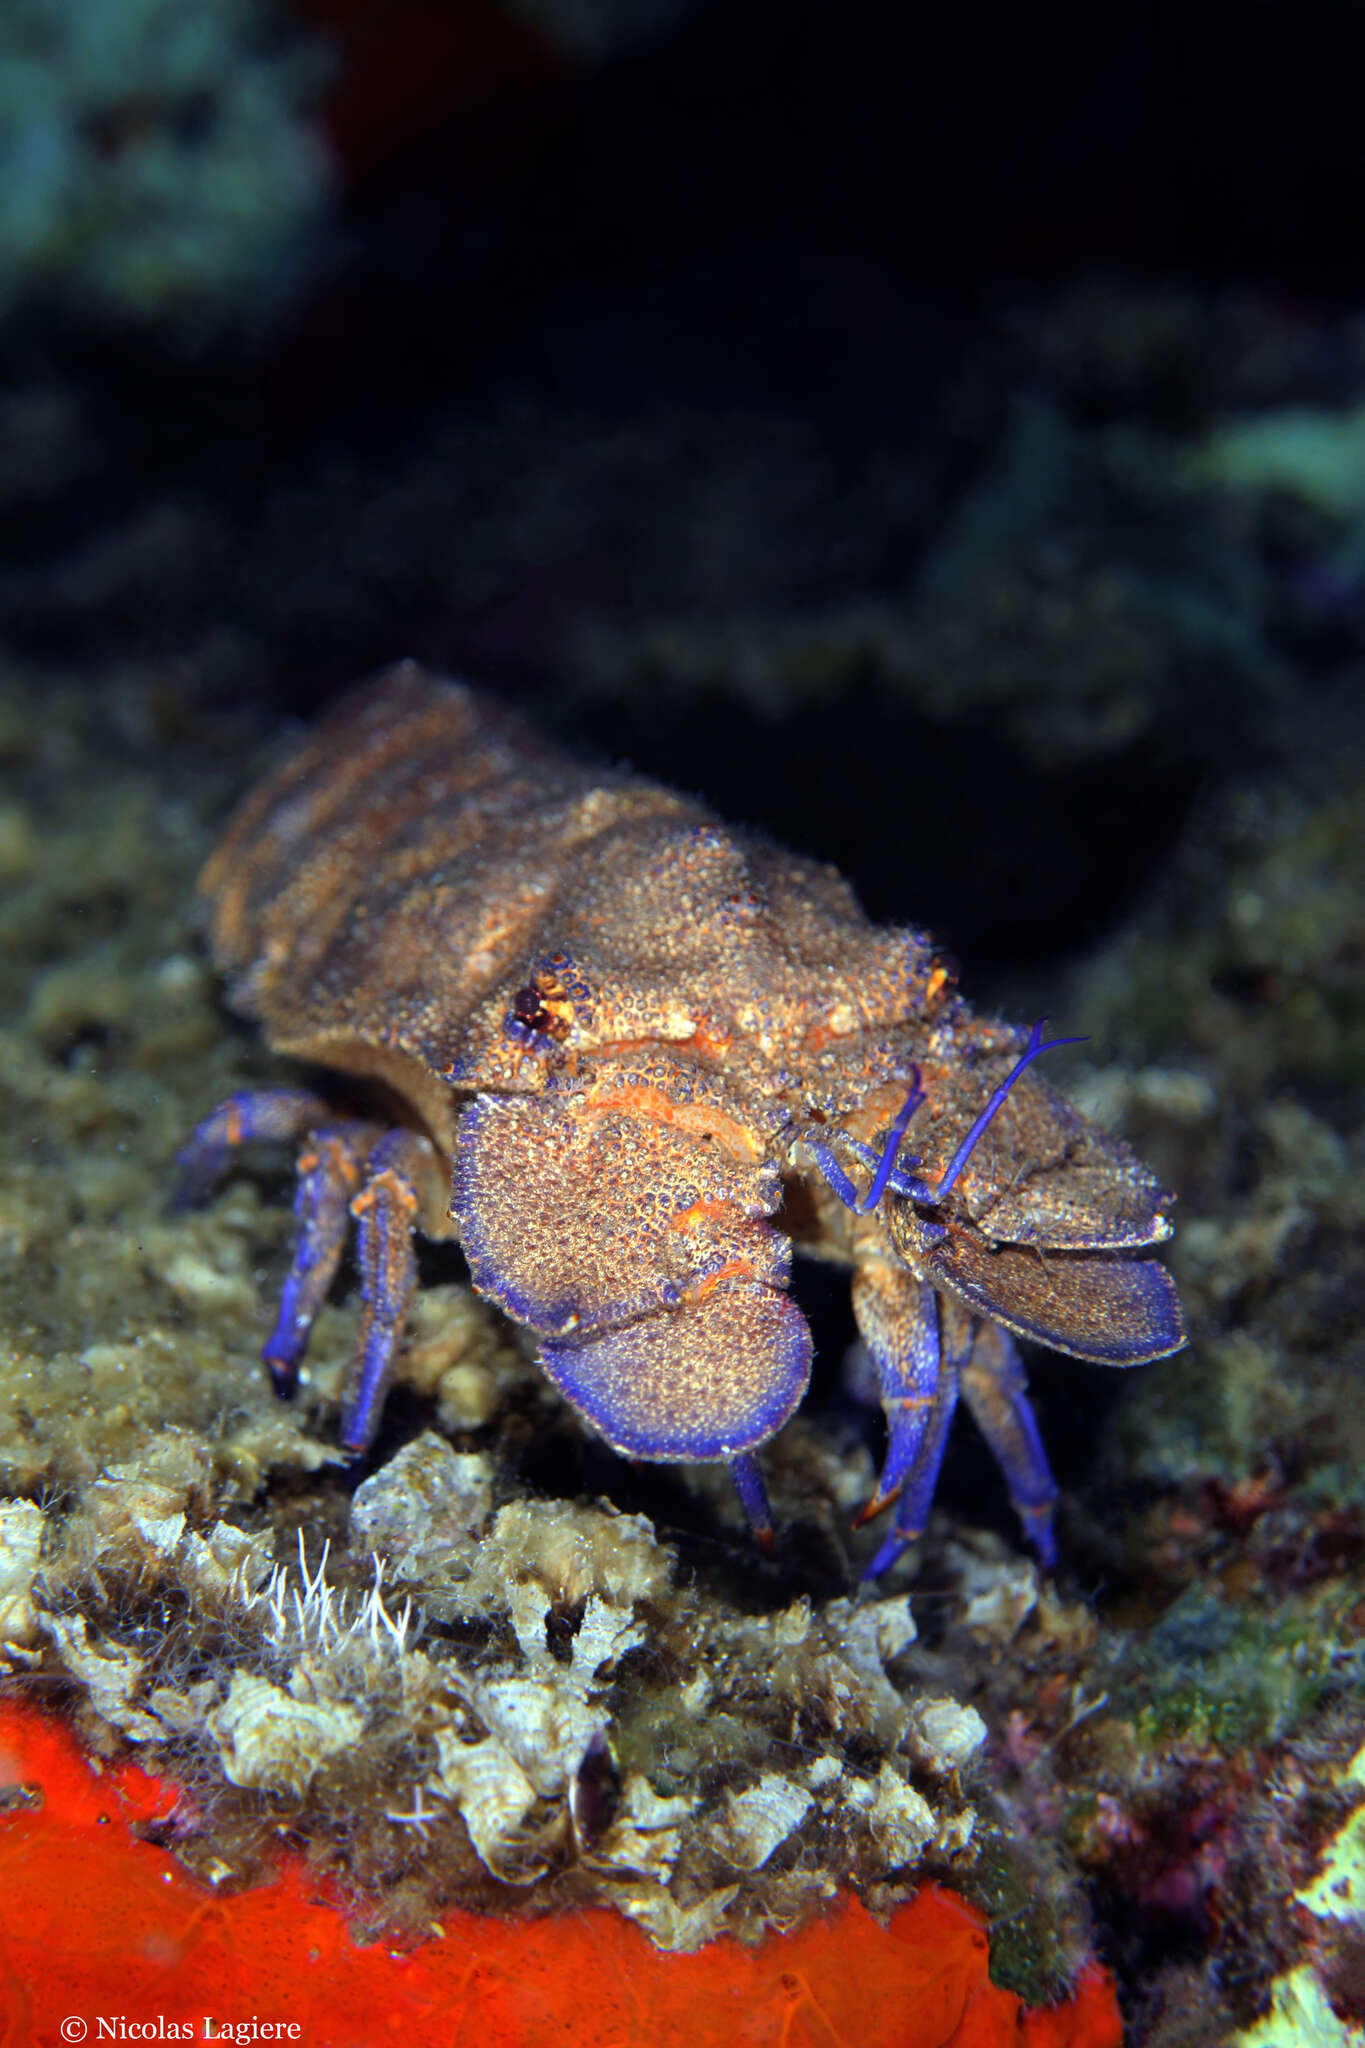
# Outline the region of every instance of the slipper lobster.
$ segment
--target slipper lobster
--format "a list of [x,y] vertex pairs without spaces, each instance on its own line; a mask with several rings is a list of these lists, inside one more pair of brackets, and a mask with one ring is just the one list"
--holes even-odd
[[202,877],[214,953],[236,1007],[261,1021],[276,1052],[350,1078],[367,1105],[355,1116],[304,1088],[240,1093],[211,1112],[181,1154],[182,1200],[203,1200],[244,1141],[299,1139],[296,1251],[264,1357],[279,1395],[294,1395],[312,1323],[330,1288],[354,1220],[362,1287],[361,1328],[341,1439],[358,1456],[373,1440],[416,1285],[413,1231],[460,1239],[475,1287],[533,1333],[548,1378],[614,1449],[634,1459],[726,1461],[760,1540],[773,1540],[756,1450],[791,1417],[809,1382],[812,1336],[787,1290],[793,1247],[851,1266],[855,1322],[874,1365],[889,1432],[881,1478],[864,1519],[895,1503],[893,1525],[867,1572],[877,1575],[924,1526],[959,1395],[982,1430],[1042,1562],[1054,1562],[1052,1481],[1015,1340],[1021,1337],[1098,1364],[1129,1367],[1176,1351],[1185,1341],[1179,1299],[1164,1266],[1134,1254],[1169,1237],[1169,1196],[1126,1145],[1081,1116],[1035,1069],[1054,1042],[972,1014],[925,933],[872,925],[838,872],[722,824],[699,803],[631,773],[581,766],[488,698],[405,663],[345,698],[240,808]]

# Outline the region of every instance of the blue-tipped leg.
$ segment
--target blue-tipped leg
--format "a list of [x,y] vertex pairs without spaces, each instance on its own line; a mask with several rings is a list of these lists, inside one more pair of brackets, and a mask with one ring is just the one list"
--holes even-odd
[[1026,1375],[1014,1340],[995,1323],[978,1322],[961,1378],[963,1398],[1005,1476],[1013,1506],[1045,1569],[1054,1567],[1057,1555],[1051,1519],[1057,1491],[1026,1389]]
[[279,1397],[293,1399],[314,1321],[330,1289],[354,1218],[362,1280],[362,1312],[356,1364],[342,1427],[343,1444],[358,1454],[367,1448],[375,1433],[417,1280],[411,1237],[423,1202],[429,1215],[445,1208],[445,1173],[430,1141],[412,1130],[337,1118],[323,1099],[305,1090],[245,1091],[226,1100],[201,1122],[179,1156],[180,1180],[177,1207],[189,1207],[208,1198],[239,1146],[260,1140],[286,1140],[312,1134],[297,1162],[298,1183],[293,1211],[299,1230],[274,1329],[261,1353]]
[[901,1489],[892,1530],[863,1575],[873,1579],[889,1568],[906,1544],[922,1535],[937,1486],[949,1430],[958,1400],[958,1368],[955,1361],[945,1356],[941,1362],[938,1386],[911,1465]]
[[910,1272],[879,1261],[857,1271],[852,1297],[858,1326],[875,1366],[888,1428],[888,1444],[877,1493],[858,1519],[863,1522],[896,1500],[895,1525],[864,1574],[871,1579],[890,1567],[904,1545],[922,1532],[934,1494],[958,1394],[958,1361],[941,1343],[938,1299],[932,1287],[916,1280]]
[[416,1285],[416,1264],[412,1239],[419,1208],[418,1188],[432,1153],[426,1141],[409,1130],[389,1131],[372,1149],[366,1162],[364,1183],[349,1205],[357,1224],[357,1256],[362,1278],[362,1310],[355,1371],[341,1427],[341,1443],[355,1455],[366,1451],[376,1432]]
[[291,1267],[283,1287],[276,1324],[261,1353],[279,1397],[292,1400],[297,1393],[299,1372],[315,1320],[335,1278],[350,1227],[349,1205],[361,1183],[365,1157],[374,1136],[373,1126],[343,1123],[321,1129],[298,1157],[294,1215],[299,1226]]
[[934,1402],[941,1369],[937,1303],[933,1292],[906,1271],[878,1262],[856,1271],[851,1296],[858,1328],[873,1363],[888,1429],[887,1447],[876,1491],[858,1517],[859,1524],[868,1521],[899,1496],[907,1474],[915,1464]]
[[240,1146],[258,1141],[292,1141],[330,1121],[329,1106],[317,1095],[305,1090],[243,1091],[226,1099],[200,1122],[177,1157],[178,1183],[172,1205],[178,1212],[203,1205],[229,1169],[234,1153]]
[[766,1556],[773,1557],[776,1546],[772,1519],[764,1483],[756,1455],[745,1454],[730,1461],[729,1469],[738,1494],[747,1514],[755,1539]]

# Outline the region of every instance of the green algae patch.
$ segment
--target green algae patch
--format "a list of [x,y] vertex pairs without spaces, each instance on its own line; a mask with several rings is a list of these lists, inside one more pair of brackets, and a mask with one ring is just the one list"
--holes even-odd
[[1031,2008],[1052,2005],[1068,1993],[1085,1952],[1089,1928],[1077,1913],[1075,1897],[1054,1868],[1049,1883],[1035,1857],[1025,1857],[1005,1833],[992,1830],[983,1840],[974,1870],[961,1888],[965,1896],[988,1916],[990,1935],[990,1977],[997,1986],[1015,1993]]
[[1270,1607],[1238,1606],[1199,1585],[1188,1587],[1146,1637],[1130,1651],[1126,1684],[1121,1692],[1144,1747],[1164,1749],[1174,1742],[1228,1753],[1277,1741],[1299,1728],[1323,1700],[1342,1657],[1343,1631],[1355,1593],[1336,1584]]

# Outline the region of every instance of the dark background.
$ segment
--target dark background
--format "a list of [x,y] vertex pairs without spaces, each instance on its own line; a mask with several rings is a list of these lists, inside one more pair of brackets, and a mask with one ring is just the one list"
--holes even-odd
[[[945,683],[929,716],[854,650],[812,689],[750,693],[710,670],[696,687],[666,687],[628,658],[592,688],[563,652],[582,622],[744,621],[759,641],[818,610],[888,602],[919,631],[925,564],[994,465],[1022,394],[1081,437],[1127,421],[1159,445],[1245,403],[1349,397],[1361,367],[1346,317],[1358,292],[1365,28],[1347,5],[921,9],[743,0],[692,8],[651,39],[590,59],[495,6],[298,0],[293,20],[331,43],[332,71],[317,108],[336,166],[332,210],[287,301],[266,320],[120,323],[39,294],[0,333],[7,388],[60,387],[79,418],[76,454],[9,491],[0,512],[0,633],[22,658],[70,667],[127,656],[163,662],[190,704],[225,696],[300,715],[373,666],[408,652],[515,696],[581,744],[624,757],[849,868],[874,913],[928,921],[983,967],[1045,964],[1093,941],[1147,886],[1207,779],[1277,740],[1198,674],[1172,685],[1169,647],[1150,654],[1166,677],[1130,745],[1022,748],[1010,723]],[[1208,537],[1160,530],[1165,511],[1093,509],[1062,484],[1060,586],[1156,544],[1199,553]],[[729,460],[745,479],[731,525],[708,531],[708,479]],[[1274,642],[1274,606],[1261,591],[1230,603],[1237,627]],[[1215,607],[1227,599],[1226,561],[1211,573]],[[1322,635],[1296,685],[1312,692]],[[969,639],[981,581],[960,602]]]

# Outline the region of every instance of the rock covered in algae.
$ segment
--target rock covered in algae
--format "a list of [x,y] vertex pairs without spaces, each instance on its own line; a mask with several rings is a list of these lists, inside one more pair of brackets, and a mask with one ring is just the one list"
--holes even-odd
[[[972,1711],[938,1698],[913,1715],[914,1691],[891,1675],[917,1633],[904,1594],[865,1603],[800,1599],[769,1614],[740,1614],[678,1580],[675,1557],[645,1517],[587,1504],[518,1498],[497,1507],[498,1461],[423,1432],[355,1490],[347,1542],[319,1551],[209,1515],[214,1469],[208,1441],[170,1430],[138,1460],[109,1465],[68,1511],[46,1517],[31,1503],[11,1504],[3,1521],[46,1660],[83,1699],[90,1724],[149,1750],[168,1744],[208,1822],[189,1852],[216,1876],[248,1868],[282,1818],[327,1860],[335,1843],[389,1912],[428,1917],[450,1898],[491,1902],[553,1886],[557,1897],[610,1899],[664,1946],[692,1947],[721,1930],[793,1923],[851,1877],[903,1896],[927,1853],[946,1863],[967,1858],[976,1818],[956,1779],[985,1736]],[[144,1616],[175,1611],[176,1628],[148,1631]],[[37,1554],[47,1544],[42,1590],[34,1599]]]
[[450,1900],[510,1909],[610,1898],[666,1946],[795,1923],[845,1881],[880,1908],[933,1869],[991,1907],[994,1966],[1038,2003],[1064,1983],[1101,1912],[1140,2040],[1222,2043],[1308,1983],[1346,2025],[1352,1931],[1304,1932],[1303,1907],[1349,1815],[1342,1775],[1358,1748],[1365,1553],[1357,1444],[1362,1160],[1361,781],[1344,748],[1328,789],[1249,783],[1210,796],[1159,895],[1066,986],[1016,991],[1015,1013],[1066,1015],[1103,1053],[1079,1086],[1181,1190],[1178,1278],[1194,1312],[1195,1346],[1171,1367],[1082,1387],[1061,1363],[1037,1367],[1062,1483],[1063,1570],[1050,1582],[1005,1538],[960,1446],[920,1554],[874,1598],[856,1593],[847,1523],[872,1486],[875,1442],[840,1413],[803,1416],[767,1454],[787,1550],[772,1575],[755,1557],[721,1472],[636,1473],[586,1446],[509,1331],[436,1255],[423,1277],[391,1451],[357,1487],[336,1458],[330,1416],[354,1339],[355,1285],[345,1280],[322,1314],[301,1404],[277,1405],[257,1361],[288,1251],[287,1160],[248,1159],[205,1214],[168,1213],[170,1161],[198,1114],[235,1088],[282,1076],[217,1009],[187,914],[191,879],[255,739],[239,725],[189,738],[149,684],[96,696],[55,691],[43,721],[0,685],[0,752],[9,780],[0,905],[0,1483],[14,1504],[0,1519],[8,1672],[72,1706],[90,1745],[137,1754],[187,1781],[180,1852],[223,1885],[249,1875],[285,1829],[349,1888],[365,1927],[422,1926]]
[[1306,1939],[1304,1952],[1271,1984],[1268,2011],[1236,2035],[1234,2048],[1358,2048],[1365,2029],[1343,2017],[1340,2008],[1354,2009],[1358,2002],[1352,1995],[1360,1943],[1365,1933],[1365,1750],[1362,1746],[1340,1774],[1336,1786],[1350,1805],[1343,1821],[1321,1846],[1314,1875],[1293,1894]]

